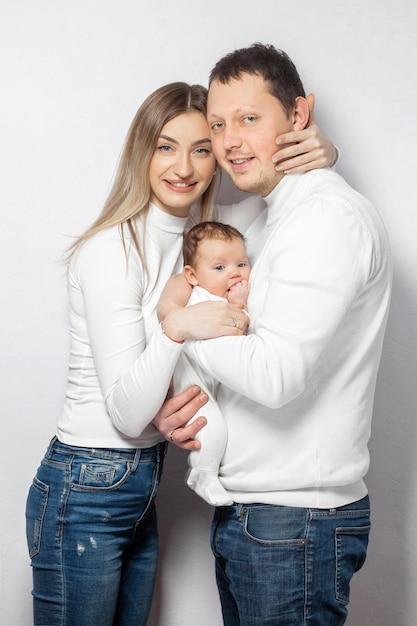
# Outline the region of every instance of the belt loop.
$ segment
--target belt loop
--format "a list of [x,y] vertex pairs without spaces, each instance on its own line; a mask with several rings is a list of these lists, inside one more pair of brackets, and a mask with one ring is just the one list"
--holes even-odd
[[141,455],[142,450],[141,448],[137,448],[133,460],[132,467],[132,471],[135,471],[139,463]]
[[57,441],[57,437],[55,435],[51,440],[45,454],[45,458],[51,458],[52,454],[52,450],[54,446]]

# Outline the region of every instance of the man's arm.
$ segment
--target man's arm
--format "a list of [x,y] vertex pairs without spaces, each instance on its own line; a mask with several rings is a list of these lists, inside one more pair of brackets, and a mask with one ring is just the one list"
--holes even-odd
[[308,380],[314,372],[323,352],[349,310],[366,281],[372,264],[373,245],[369,234],[355,211],[346,203],[331,197],[328,201],[318,201],[295,207],[282,224],[268,240],[252,271],[251,280],[252,290],[249,299],[249,312],[254,321],[248,337],[215,339],[209,342],[189,342],[185,349],[194,358],[217,380],[241,394],[264,405],[276,408],[290,401],[302,393]]

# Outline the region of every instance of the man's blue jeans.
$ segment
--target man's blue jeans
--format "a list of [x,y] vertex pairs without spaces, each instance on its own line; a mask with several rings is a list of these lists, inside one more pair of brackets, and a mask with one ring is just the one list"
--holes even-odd
[[76,447],[62,444],[54,437],[42,461],[29,492],[26,509],[28,545],[33,571],[34,625],[47,626],[145,626],[151,604],[157,561],[158,539],[154,501],[161,474],[166,445],[161,444],[148,449],[97,449]]
[[312,509],[256,504],[245,505],[239,504],[216,509],[211,532],[211,546],[216,559],[216,575],[225,626],[340,626],[346,622],[351,577],[365,562],[370,526],[369,497],[336,509]]

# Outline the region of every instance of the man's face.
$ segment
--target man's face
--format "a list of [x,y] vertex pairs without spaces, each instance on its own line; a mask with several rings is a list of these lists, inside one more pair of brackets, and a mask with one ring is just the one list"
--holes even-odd
[[277,150],[276,138],[280,134],[294,130],[293,116],[288,117],[278,99],[269,93],[266,82],[262,77],[245,73],[238,79],[233,79],[226,85],[214,80],[210,86],[208,98],[208,120],[214,153],[220,166],[230,175],[234,183],[240,190],[266,196],[271,192],[283,177],[283,172],[276,172],[272,157]]

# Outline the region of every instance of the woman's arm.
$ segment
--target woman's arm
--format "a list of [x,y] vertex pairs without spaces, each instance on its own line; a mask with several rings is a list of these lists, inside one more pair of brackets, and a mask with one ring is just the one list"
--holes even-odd
[[278,137],[276,143],[280,148],[273,156],[273,160],[276,164],[276,170],[287,173],[297,173],[306,172],[310,170],[329,166],[332,167],[336,164],[339,156],[339,152],[337,148],[321,131],[314,117],[314,95],[311,94],[306,98],[309,105],[310,111],[310,118],[308,126],[303,130],[286,133]]
[[208,301],[186,306],[191,294],[191,287],[183,274],[177,274],[168,280],[158,303],[158,318],[163,321],[162,326],[166,335],[175,341],[180,341],[186,339],[198,339],[202,328],[204,329],[205,339],[223,336],[239,336],[246,332],[248,324],[248,317],[242,310],[241,305],[217,301]]
[[157,310],[159,321],[164,320],[167,315],[172,311],[178,308],[182,308],[186,306],[191,295],[192,287],[186,279],[183,273],[169,277],[159,300]]
[[173,311],[164,334],[158,326],[150,339],[146,340],[145,329],[150,320],[145,319],[142,304],[143,290],[140,263],[133,249],[129,251],[129,262],[126,266],[126,257],[120,239],[108,232],[87,243],[80,251],[70,269],[70,278],[74,320],[86,327],[85,333],[91,356],[86,359],[92,369],[92,381],[97,377],[110,419],[118,430],[130,437],[138,437],[157,413],[164,402],[174,369],[182,349],[182,344],[172,340],[181,340],[185,336],[202,338],[226,335],[237,335],[244,331],[233,325],[233,317],[245,315],[238,309],[224,303],[204,303],[215,305],[210,312],[198,310],[194,316],[186,309]]

